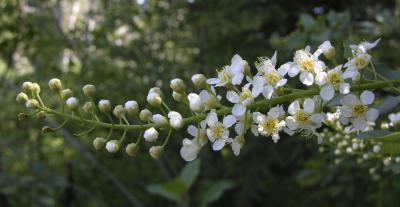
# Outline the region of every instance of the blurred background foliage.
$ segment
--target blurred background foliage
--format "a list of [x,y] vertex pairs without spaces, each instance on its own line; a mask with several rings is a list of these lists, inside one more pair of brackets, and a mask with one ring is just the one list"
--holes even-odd
[[[176,133],[164,157],[156,162],[147,154],[147,147],[142,147],[140,155],[134,158],[127,156],[123,151],[114,155],[104,152],[95,152],[91,144],[93,137],[108,133],[100,130],[86,137],[78,138],[70,135],[80,130],[81,126],[70,124],[60,134],[42,135],[40,129],[45,123],[38,121],[17,121],[17,114],[24,109],[15,103],[15,96],[20,84],[26,80],[35,81],[46,87],[49,78],[58,77],[81,98],[80,89],[86,82],[98,86],[98,98],[106,98],[117,104],[129,99],[136,99],[143,107],[148,89],[155,85],[169,91],[169,80],[178,76],[188,82],[193,73],[214,74],[216,68],[229,63],[231,57],[237,52],[252,64],[258,56],[270,56],[278,49],[278,64],[288,61],[294,51],[309,44],[314,48],[325,40],[330,40],[338,50],[338,54],[350,54],[343,46],[363,40],[374,40],[379,37],[383,39],[373,53],[377,71],[393,79],[400,79],[394,71],[400,68],[400,0],[326,0],[322,1],[236,0],[190,0],[184,1],[162,0],[1,0],[0,5],[0,77],[1,85],[0,116],[0,206],[248,206],[398,206],[397,196],[400,192],[399,176],[391,173],[382,172],[380,177],[372,177],[367,170],[379,163],[360,164],[350,157],[335,164],[332,153],[321,153],[314,141],[291,137],[283,137],[277,145],[269,139],[249,137],[240,157],[235,157],[229,150],[214,152],[208,147],[203,149],[199,160],[186,165],[179,155],[182,138],[188,135],[184,132]],[[48,105],[57,105],[57,100],[45,89],[43,93]],[[169,104],[174,108],[182,107],[169,100]]]

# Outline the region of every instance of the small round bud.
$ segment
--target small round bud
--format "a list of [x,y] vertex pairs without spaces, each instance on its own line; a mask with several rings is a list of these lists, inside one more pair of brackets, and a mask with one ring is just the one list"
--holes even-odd
[[62,90],[60,94],[61,94],[62,101],[63,99],[64,101],[73,96],[73,93],[71,89],[65,89],[63,90]]
[[382,148],[378,145],[374,145],[373,148],[373,152],[375,153],[379,153],[381,149]]
[[143,109],[145,110],[141,110],[139,114],[139,117],[141,121],[146,122],[150,122],[152,119],[152,112],[147,109]]
[[27,118],[28,117],[30,116],[26,113],[19,113],[18,116],[18,120],[23,120]]
[[125,108],[127,113],[132,116],[137,116],[137,115],[139,111],[138,103],[135,101],[134,100],[130,100],[125,103]]
[[147,97],[147,101],[151,106],[156,107],[160,107],[162,102],[162,98],[161,97],[158,93],[154,92],[150,92]]
[[139,149],[138,145],[135,143],[131,143],[127,145],[126,149],[126,153],[131,156],[135,156],[137,153]]
[[159,94],[162,99],[164,95],[163,93],[159,87],[154,87],[150,89],[149,92],[150,93],[155,93]]
[[194,75],[193,75],[191,79],[195,87],[199,89],[204,87],[206,84],[206,80],[207,80],[205,76],[202,74],[196,74]]
[[51,127],[47,126],[46,126],[42,128],[42,133],[44,134],[54,132],[54,131]]
[[172,96],[175,101],[179,102],[183,102],[185,98],[185,96],[183,94],[175,92],[176,91],[173,91]]
[[72,111],[74,111],[78,109],[79,105],[79,101],[78,99],[74,97],[71,97],[66,100],[66,104],[69,110],[70,109]]
[[36,109],[39,105],[38,101],[34,99],[30,99],[24,104],[26,104],[26,108],[31,109]]
[[92,102],[85,102],[85,103],[82,108],[85,113],[92,113],[93,111],[93,106]]
[[42,111],[41,111],[37,113],[36,116],[38,119],[42,119],[46,118],[46,112]]
[[118,151],[120,147],[120,144],[118,140],[111,140],[107,142],[106,145],[106,150],[111,153],[114,153]]
[[199,95],[194,93],[190,93],[188,96],[189,104],[190,109],[194,112],[197,112],[198,113],[202,111],[204,106],[203,105],[203,104]]
[[323,52],[323,55],[329,60],[335,60],[336,54],[335,47],[331,46],[333,47],[331,47]]
[[104,147],[106,143],[106,139],[101,137],[96,137],[93,141],[93,145],[96,150],[100,150],[100,149],[104,148]]
[[109,113],[111,109],[111,104],[109,100],[100,100],[98,106],[99,110],[104,113]]
[[113,113],[117,118],[121,118],[125,116],[126,111],[124,107],[122,105],[118,105],[114,108]]
[[156,114],[154,115],[153,115],[152,119],[153,123],[158,124],[167,124],[168,122],[167,118],[160,114]]
[[28,100],[28,96],[25,94],[27,93],[21,92],[17,95],[16,100],[18,103],[26,103]]
[[32,92],[33,86],[32,82],[24,82],[22,85],[22,91],[26,93],[28,93]]
[[32,92],[36,93],[40,93],[41,89],[39,85],[40,84],[34,83],[32,83]]
[[171,127],[177,130],[183,127],[184,124],[183,119],[180,113],[179,113],[175,111],[172,111],[168,113],[169,123]]
[[95,86],[90,84],[86,84],[82,89],[85,96],[88,97],[92,97],[94,96],[96,92],[96,88]]
[[146,130],[145,129],[144,135],[144,139],[149,142],[155,142],[158,138],[159,134],[157,130],[153,127],[151,128],[150,128]]
[[171,89],[176,92],[181,93],[183,93],[185,91],[186,87],[184,81],[181,79],[177,78],[172,80],[171,79],[170,85]]
[[150,155],[155,159],[157,159],[162,155],[163,151],[163,147],[161,146],[152,146],[149,150]]
[[55,91],[53,92],[58,92],[62,90],[62,84],[60,80],[61,79],[54,78],[49,81],[49,86],[50,90]]

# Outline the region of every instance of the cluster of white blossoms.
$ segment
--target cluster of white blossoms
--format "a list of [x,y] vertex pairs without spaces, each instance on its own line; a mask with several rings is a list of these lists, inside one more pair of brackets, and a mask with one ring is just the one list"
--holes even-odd
[[[313,53],[309,46],[295,52],[293,60],[279,65],[276,51],[272,57],[259,57],[255,63],[255,74],[250,65],[238,55],[234,55],[230,63],[217,71],[217,76],[208,79],[202,74],[193,75],[191,80],[196,91],[188,93],[185,82],[178,78],[171,80],[172,98],[176,101],[185,105],[191,112],[191,116],[185,119],[179,112],[171,110],[165,101],[165,96],[159,87],[150,88],[146,102],[153,108],[153,112],[146,108],[140,111],[137,101],[130,100],[121,105],[116,105],[113,110],[109,100],[101,100],[95,105],[96,88],[92,85],[83,86],[84,95],[89,99],[81,109],[93,118],[88,119],[80,114],[80,102],[69,89],[64,89],[59,79],[50,79],[49,86],[52,91],[58,93],[63,107],[63,111],[59,112],[45,106],[40,97],[40,87],[35,83],[27,82],[23,84],[23,91],[17,97],[18,102],[25,103],[27,108],[68,118],[98,127],[109,128],[110,132],[106,138],[98,137],[92,142],[97,150],[104,148],[110,152],[117,152],[126,139],[127,131],[132,130],[139,131],[137,141],[126,145],[126,152],[130,155],[136,155],[142,136],[146,142],[154,144],[149,150],[151,157],[158,158],[162,153],[174,130],[180,130],[187,124],[187,131],[193,138],[183,138],[180,154],[185,161],[195,160],[203,147],[209,143],[214,151],[222,150],[225,146],[230,146],[234,154],[238,156],[245,143],[248,131],[257,136],[269,137],[277,144],[282,135],[291,136],[298,134],[305,137],[314,138],[320,143],[324,140],[319,132],[321,127],[330,123],[332,118],[331,110],[335,110],[335,120],[345,128],[347,133],[356,133],[372,129],[379,114],[378,110],[372,107],[375,97],[371,90],[390,85],[381,81],[379,86],[363,79],[364,68],[369,67],[371,60],[370,50],[378,44],[379,39],[372,43],[364,42],[351,46],[353,56],[343,65],[336,64],[335,48],[326,40]],[[110,138],[114,130],[123,130],[123,136],[118,140]],[[399,114],[389,115],[392,126],[400,123]],[[166,138],[161,145],[156,144],[164,131],[168,131]],[[307,89],[290,88],[290,85],[296,84],[297,80]],[[72,115],[64,113],[64,104],[71,111]],[[334,106],[329,104],[333,102],[339,103]],[[113,123],[116,118],[120,123]],[[46,128],[47,131],[57,130]],[[101,121],[106,117],[108,121]]]

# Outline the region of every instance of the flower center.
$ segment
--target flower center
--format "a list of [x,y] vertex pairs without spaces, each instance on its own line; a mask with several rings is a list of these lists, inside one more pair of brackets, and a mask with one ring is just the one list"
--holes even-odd
[[314,62],[311,58],[307,57],[308,58],[305,58],[301,60],[300,60],[299,64],[301,69],[308,72],[314,72]]
[[360,69],[363,68],[368,64],[366,60],[362,57],[358,57],[356,58],[355,59],[355,63],[356,67]]
[[211,131],[214,137],[217,139],[221,138],[224,132],[225,132],[225,128],[223,124],[221,122],[217,122],[211,129]]
[[252,99],[253,98],[252,95],[251,91],[248,89],[247,88],[243,88],[241,93],[240,94],[240,101],[243,102],[248,99]]
[[305,112],[303,110],[299,110],[299,111],[295,113],[294,117],[297,122],[302,123],[307,123],[309,120],[309,115]]
[[276,86],[276,85],[281,78],[279,74],[275,71],[272,72],[264,75],[264,76],[267,83],[272,86]]
[[360,104],[356,104],[358,105],[354,105],[353,108],[353,114],[359,117],[360,116],[364,115],[367,111],[368,107],[364,105]]
[[341,74],[337,72],[332,72],[334,73],[329,73],[328,76],[328,83],[332,85],[336,86],[343,82],[343,80]]
[[232,79],[232,74],[224,68],[224,69],[218,72],[218,78],[224,83],[230,83]]
[[272,134],[277,130],[279,121],[278,120],[274,118],[268,117],[261,125],[261,131],[262,131],[267,134]]

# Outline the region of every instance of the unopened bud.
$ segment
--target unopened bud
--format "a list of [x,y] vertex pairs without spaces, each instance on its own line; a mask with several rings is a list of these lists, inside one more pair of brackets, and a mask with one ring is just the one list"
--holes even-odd
[[185,98],[185,96],[183,94],[175,92],[176,91],[173,91],[172,96],[175,101],[179,102],[183,102]]
[[26,108],[31,109],[36,109],[39,105],[38,101],[35,99],[30,99],[25,103],[26,107]]
[[96,137],[93,141],[93,145],[96,150],[98,150],[103,149],[106,143],[106,139],[101,137]]
[[243,60],[243,62],[244,74],[248,76],[251,75],[251,69],[247,61],[245,60]]
[[114,153],[118,151],[120,147],[119,141],[117,140],[111,140],[107,142],[106,145],[106,150],[111,153]]
[[42,128],[42,133],[44,134],[54,132],[54,131],[51,127],[47,126],[46,126]]
[[167,118],[160,114],[156,114],[154,115],[153,115],[152,119],[153,123],[158,124],[167,124],[168,122]]
[[20,120],[20,121],[25,119],[30,116],[26,113],[19,113],[18,116],[18,120]]
[[99,110],[104,113],[109,113],[111,109],[111,104],[109,100],[100,100],[98,106]]
[[135,156],[137,153],[139,149],[138,145],[135,143],[131,143],[127,145],[126,149],[126,153],[131,156]]
[[117,118],[121,118],[124,117],[126,112],[125,108],[121,105],[117,105],[117,107],[116,105],[113,111],[113,113]]
[[151,106],[156,107],[160,107],[162,102],[162,98],[161,97],[158,93],[154,92],[150,92],[147,97],[147,101]]
[[82,108],[85,113],[92,113],[93,111],[93,106],[92,102],[85,102],[85,103]]
[[74,97],[71,97],[66,100],[66,104],[69,110],[70,109],[72,111],[74,111],[78,109],[79,105],[79,101],[78,99]]
[[41,111],[37,113],[36,116],[38,119],[42,119],[46,118],[46,112],[42,111]]
[[33,86],[32,82],[24,82],[22,85],[22,91],[26,93],[28,93],[32,92]]
[[158,87],[154,87],[150,89],[149,92],[150,93],[155,93],[159,94],[162,99],[164,96],[164,95],[160,88]]
[[28,96],[25,94],[27,93],[21,92],[17,95],[16,100],[17,102],[23,104],[21,103],[26,103],[28,100]]
[[60,80],[61,79],[54,78],[49,81],[49,86],[50,90],[55,91],[53,92],[58,92],[62,90],[62,84]]
[[137,116],[137,115],[139,111],[138,103],[135,101],[134,100],[130,100],[125,103],[125,108],[127,113],[132,116]]
[[199,95],[194,93],[190,93],[188,96],[189,104],[190,109],[194,112],[200,113],[203,109],[203,104]]
[[191,79],[195,87],[199,89],[204,87],[206,84],[206,80],[207,80],[205,76],[202,74],[196,74],[194,75],[193,75]]
[[184,81],[181,79],[177,78],[172,80],[171,79],[170,85],[171,89],[176,92],[181,93],[183,93],[185,91],[186,87]]
[[63,90],[62,90],[60,94],[61,94],[61,96],[62,100],[66,101],[67,99],[73,96],[73,93],[71,89],[65,89]]
[[41,89],[39,85],[40,84],[34,83],[32,83],[32,92],[37,93],[35,94],[40,93]]
[[180,113],[179,113],[175,111],[172,111],[168,113],[169,122],[171,127],[177,130],[183,127],[184,124],[183,119]]
[[82,88],[83,92],[86,97],[93,97],[95,95],[96,91],[96,87],[94,85],[88,84],[86,85]]
[[144,139],[149,142],[155,142],[158,138],[159,134],[157,130],[153,127],[151,128],[150,128],[146,130],[145,129],[144,135]]
[[147,109],[143,109],[145,110],[141,110],[139,114],[139,117],[141,121],[146,122],[150,122],[152,119],[152,112]]
[[163,153],[163,147],[161,146],[152,146],[149,150],[150,155],[155,159],[161,158],[160,157]]
[[373,148],[373,152],[375,153],[379,153],[381,149],[382,148],[378,145],[374,145]]

